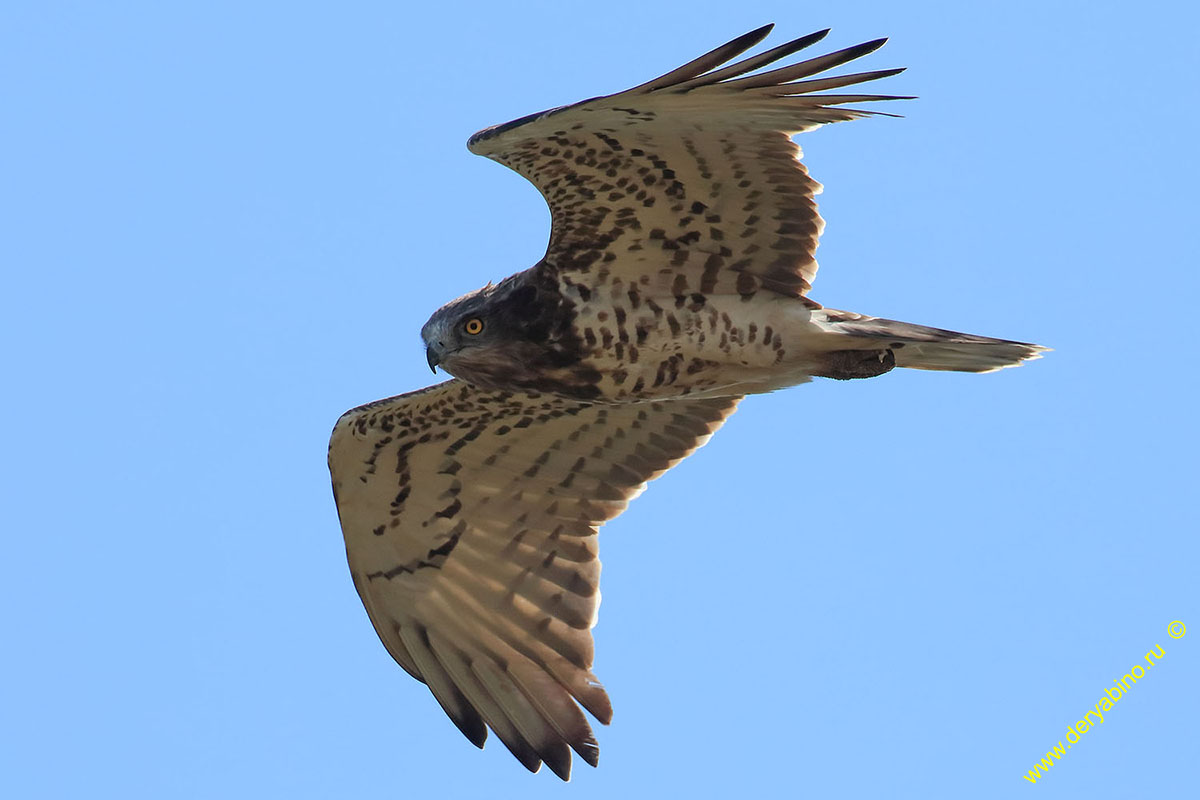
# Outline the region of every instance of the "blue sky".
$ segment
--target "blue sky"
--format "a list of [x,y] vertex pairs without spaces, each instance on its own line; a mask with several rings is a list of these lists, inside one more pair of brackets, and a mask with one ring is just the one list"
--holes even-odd
[[[7,366],[0,592],[5,657],[0,662],[0,795],[68,797],[636,796],[669,789],[683,796],[1048,797],[1181,796],[1196,787],[1200,672],[1197,517],[1196,329],[1197,11],[1193,3],[750,2],[715,6],[613,0],[591,15],[582,4],[434,4],[412,11],[395,4],[32,4],[6,10],[0,29],[0,327]],[[351,585],[324,463],[328,431],[345,408],[429,384],[418,328],[442,301],[531,265],[544,249],[549,217],[536,191],[515,175],[465,151],[466,136],[491,123],[640,83],[768,20],[779,24],[772,43],[832,25],[831,48],[891,35],[862,68],[910,67],[885,88],[921,97],[892,118],[832,126],[802,138],[827,221],[814,297],[833,307],[1049,345],[1056,351],[1021,369],[983,376],[907,372],[846,384],[823,381],[749,401],[706,448],[659,481],[602,534],[604,579],[596,667],[616,706],[597,771],[578,764],[572,784],[525,772],[495,740],[478,753],[380,646]],[[1021,777],[1156,643],[1167,655],[1033,787]],[[1170,621],[1192,625],[1191,635],[1168,638]]]

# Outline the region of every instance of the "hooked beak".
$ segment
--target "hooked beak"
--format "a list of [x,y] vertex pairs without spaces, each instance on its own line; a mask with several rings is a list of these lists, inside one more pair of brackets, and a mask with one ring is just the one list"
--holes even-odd
[[427,357],[427,362],[430,367],[432,372],[436,374],[438,364],[440,363],[440,351],[432,344],[428,344],[426,353]]

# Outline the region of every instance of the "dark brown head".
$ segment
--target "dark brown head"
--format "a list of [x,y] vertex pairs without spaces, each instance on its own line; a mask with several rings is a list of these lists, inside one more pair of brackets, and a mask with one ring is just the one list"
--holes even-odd
[[577,364],[581,356],[570,323],[571,312],[558,293],[540,289],[525,275],[517,275],[493,286],[488,286],[450,302],[434,313],[421,330],[430,368],[442,367],[446,372],[481,387],[513,390],[554,391],[547,383],[560,381],[561,370]]

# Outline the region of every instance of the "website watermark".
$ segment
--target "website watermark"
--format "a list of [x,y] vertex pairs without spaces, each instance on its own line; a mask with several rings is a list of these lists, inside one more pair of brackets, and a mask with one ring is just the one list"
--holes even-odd
[[[1056,760],[1060,760],[1072,746],[1095,725],[1103,724],[1105,720],[1104,714],[1110,710],[1114,704],[1131,691],[1134,685],[1148,674],[1147,667],[1138,662],[1118,679],[1112,680],[1115,685],[1104,689],[1104,695],[1078,720],[1067,728],[1065,748],[1062,739],[1029,771],[1023,776],[1025,780],[1035,784],[1051,768]],[[1145,658],[1148,667],[1153,667],[1157,661],[1165,657],[1165,649],[1157,643],[1153,649],[1146,653]],[[1186,627],[1182,621],[1171,621],[1167,628],[1168,636],[1175,639],[1183,637],[1186,632]]]

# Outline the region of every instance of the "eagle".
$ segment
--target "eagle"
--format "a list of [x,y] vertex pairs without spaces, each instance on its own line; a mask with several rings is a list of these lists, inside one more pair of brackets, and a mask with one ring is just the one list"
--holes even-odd
[[829,309],[808,296],[818,268],[814,256],[823,223],[813,198],[822,189],[803,166],[793,135],[830,123],[878,114],[846,105],[905,98],[843,91],[902,71],[898,68],[814,78],[878,49],[884,38],[763,71],[823,39],[826,29],[734,62],[768,35],[770,25],[745,34],[664,75],[622,92],[538,113],[477,132],[468,149],[513,169],[537,186],[553,213],[549,245],[537,265],[441,306],[421,329],[429,366],[454,376],[447,382],[352,409],[338,420],[329,445],[329,468],[354,585],[383,644],[400,666],[424,683],[467,740],[482,748],[490,729],[525,767],[536,772],[542,763],[567,781],[574,753],[594,767],[600,751],[583,709],[604,725],[612,719],[611,701],[592,670],[599,592],[598,530],[656,478],[705,443],[747,394],[769,392],[818,378],[867,379],[900,368],[988,373],[1036,357],[1046,348]]

